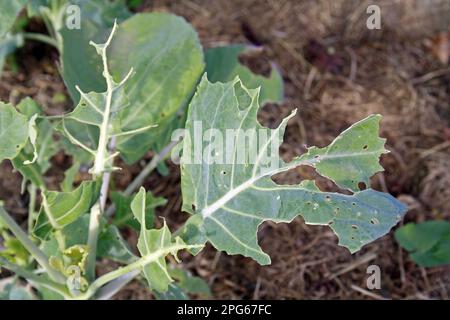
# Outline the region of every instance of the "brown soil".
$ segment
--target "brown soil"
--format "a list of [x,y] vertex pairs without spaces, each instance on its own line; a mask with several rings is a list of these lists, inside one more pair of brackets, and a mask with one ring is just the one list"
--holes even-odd
[[[387,147],[391,152],[381,158],[386,171],[378,174],[372,180],[374,189],[390,192],[410,208],[403,222],[450,218],[450,107],[450,68],[439,61],[426,44],[439,31],[447,31],[450,11],[445,1],[436,1],[432,9],[418,5],[419,1],[403,1],[395,6],[381,0],[382,12],[388,12],[382,30],[370,32],[365,26],[365,9],[368,5],[363,1],[264,1],[260,0],[176,1],[145,1],[138,11],[169,11],[185,17],[198,31],[205,47],[223,43],[243,42],[262,46],[264,50],[258,60],[249,63],[262,73],[270,60],[277,64],[284,76],[286,100],[282,105],[266,105],[260,115],[261,122],[269,126],[275,125],[295,107],[300,110],[289,126],[280,152],[287,159],[302,153],[307,145],[324,146],[349,125],[372,113],[382,113],[381,135],[387,139]],[[290,224],[265,223],[258,232],[262,248],[272,257],[272,265],[263,267],[247,258],[220,253],[209,247],[194,258],[184,259],[184,266],[210,283],[215,298],[258,299],[431,299],[448,299],[450,294],[450,267],[422,269],[414,264],[396,242],[392,232],[352,256],[345,248],[337,247],[337,239],[328,227],[306,226],[300,217]],[[51,97],[65,90],[53,64],[57,59],[51,50],[32,58],[44,47],[28,45],[19,55],[20,73],[6,72],[0,83],[0,99],[16,101],[27,94],[33,97],[51,113],[64,110],[65,104],[55,104]],[[144,183],[147,189],[169,199],[168,205],[157,212],[165,217],[172,228],[177,228],[188,216],[180,211],[181,203],[178,168],[170,164],[171,174],[165,178],[155,173]],[[9,174],[10,164],[4,163],[0,169],[0,198],[5,199],[8,209],[18,215],[26,215],[27,199],[19,194],[20,182],[18,174]],[[366,291],[366,267],[371,264],[379,265],[382,272],[382,290]],[[118,299],[142,299],[152,297],[143,286],[136,282],[131,284],[119,295]],[[114,177],[118,188],[125,186],[140,171],[142,163],[126,168]],[[315,173],[301,168],[278,177],[283,183],[295,183]],[[62,166],[65,158],[59,157],[54,163]],[[135,243],[135,235],[130,233],[130,243]]]

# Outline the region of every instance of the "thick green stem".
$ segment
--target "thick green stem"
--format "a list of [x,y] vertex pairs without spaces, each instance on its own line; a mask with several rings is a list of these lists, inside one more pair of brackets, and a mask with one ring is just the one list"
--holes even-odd
[[89,299],[94,296],[97,291],[105,285],[118,278],[127,274],[132,273],[139,274],[135,271],[140,271],[147,265],[151,263],[156,261],[162,257],[164,257],[171,253],[186,249],[188,250],[203,247],[203,245],[192,245],[176,244],[169,247],[157,250],[150,254],[124,267],[117,269],[106,274],[100,277],[92,283],[86,292],[75,298],[83,300]]
[[37,247],[35,243],[31,241],[27,235],[13,219],[9,215],[1,206],[0,209],[0,217],[10,230],[28,251],[36,260],[48,273],[51,278],[56,281],[60,283],[65,283],[65,277],[60,273],[51,267],[48,261],[48,257]]

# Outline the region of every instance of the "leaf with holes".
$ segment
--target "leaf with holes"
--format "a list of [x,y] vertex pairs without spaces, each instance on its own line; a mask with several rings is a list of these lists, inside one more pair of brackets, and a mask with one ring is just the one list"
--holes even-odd
[[[240,254],[253,258],[261,264],[270,264],[270,257],[258,246],[257,235],[258,226],[265,221],[288,222],[300,214],[308,224],[329,225],[339,238],[339,244],[354,252],[388,232],[401,218],[405,212],[405,206],[388,194],[369,189],[361,191],[357,190],[358,182],[369,183],[368,178],[382,169],[377,163],[381,154],[385,153],[384,140],[378,137],[380,115],[372,115],[351,126],[340,135],[326,148],[310,147],[308,152],[286,163],[279,156],[279,149],[288,120],[295,116],[295,112],[284,119],[276,129],[265,128],[257,122],[259,89],[246,89],[239,79],[226,83],[211,83],[204,76],[190,105],[181,161],[183,201],[183,209],[201,216],[203,225],[196,230],[203,230],[207,239],[219,250],[232,254]],[[351,195],[320,191],[312,181],[306,181],[298,185],[278,185],[272,179],[273,175],[301,166],[306,165],[316,168],[318,172],[342,187],[354,191]],[[227,137],[220,145],[220,137]],[[202,239],[191,235],[191,239]]]

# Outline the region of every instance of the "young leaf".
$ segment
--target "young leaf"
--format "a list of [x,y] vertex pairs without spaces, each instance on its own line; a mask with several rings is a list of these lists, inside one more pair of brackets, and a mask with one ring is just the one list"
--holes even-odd
[[53,229],[61,229],[77,220],[79,217],[88,212],[99,196],[98,183],[91,181],[84,181],[78,188],[71,192],[42,191],[43,203],[33,231],[35,236],[41,239],[47,239],[49,232]]
[[[133,254],[115,226],[109,225],[103,218],[101,221],[101,230],[99,237],[97,252],[97,258],[106,258],[121,263],[130,263],[136,260],[136,256]],[[64,247],[68,248],[78,245],[83,245],[87,243],[89,226],[89,214],[85,214],[78,219],[73,223],[63,228],[62,232],[64,243]],[[43,250],[48,256],[52,256],[62,258],[62,252],[59,251],[59,245],[57,240],[54,235],[50,235],[47,241],[43,241]]]
[[[237,79],[231,82],[211,84],[204,76],[191,103],[186,126],[188,138],[184,138],[183,153],[181,160],[183,200],[183,210],[201,215],[203,229],[208,240],[219,250],[232,254],[240,254],[253,258],[261,264],[270,264],[270,257],[262,251],[257,242],[257,228],[263,221],[289,222],[300,214],[308,224],[329,225],[338,236],[340,245],[347,247],[353,253],[364,245],[386,234],[399,220],[405,212],[405,206],[389,195],[369,189],[355,192],[351,195],[320,191],[312,182],[304,182],[299,185],[278,185],[270,178],[276,174],[303,165],[315,167],[318,171],[341,186],[354,190],[359,182],[369,183],[367,179],[382,167],[373,165],[384,151],[384,140],[377,137],[380,116],[371,116],[355,124],[344,132],[327,148],[309,148],[308,152],[286,164],[279,156],[278,151],[288,121],[296,112],[284,119],[276,129],[264,128],[257,120],[259,90],[249,90]],[[228,129],[234,129],[235,135],[230,143],[232,147],[225,150],[211,146],[218,135],[224,137]],[[257,152],[238,143],[247,140],[249,146],[259,146]],[[198,133],[195,127],[201,122],[203,131]],[[191,157],[200,155],[200,163]],[[199,135],[205,139],[195,139]],[[273,156],[266,156],[271,151]]]
[[2,38],[9,30],[12,26],[17,16],[27,2],[27,0],[16,0],[12,1],[1,1],[0,6],[0,38]]
[[259,100],[261,105],[270,102],[281,102],[283,99],[283,80],[279,71],[273,66],[269,77],[255,74],[247,67],[239,62],[239,56],[247,51],[255,48],[242,44],[235,44],[233,45],[217,47],[207,49],[205,55],[206,67],[206,71],[208,78],[211,82],[225,82],[232,81],[237,75],[247,88],[252,88],[261,87]]
[[400,245],[405,249],[410,252],[411,259],[419,265],[425,267],[432,267],[450,264],[450,222],[446,221],[428,221],[420,223],[409,223],[396,230],[395,236]]
[[[131,204],[131,208],[134,215],[141,225],[141,229],[138,244],[138,249],[142,257],[154,255],[160,252],[165,252],[172,255],[177,259],[177,251],[184,249],[188,249],[191,247],[187,245],[178,237],[173,238],[165,222],[163,228],[148,230],[146,227],[146,197],[144,188],[141,188]],[[167,291],[171,282],[173,281],[167,269],[167,265],[165,259],[165,255],[161,255],[158,259],[144,266],[143,272],[151,288],[159,292],[163,292]]]
[[0,102],[0,142],[1,140],[0,149],[0,162],[5,159],[14,159],[25,145],[28,139],[28,122],[26,117],[18,112],[12,105]]
[[[131,204],[135,195],[130,196],[126,196],[119,192],[112,192],[111,198],[115,206],[115,212],[112,223],[120,228],[127,226],[131,227],[136,230],[140,230],[140,224],[133,214],[131,210]],[[146,207],[145,209],[146,213],[146,228],[150,230],[153,226],[153,223],[155,215],[154,210],[157,207],[165,205],[167,202],[167,200],[161,197],[154,197],[149,191],[146,195],[146,201],[145,199]]]

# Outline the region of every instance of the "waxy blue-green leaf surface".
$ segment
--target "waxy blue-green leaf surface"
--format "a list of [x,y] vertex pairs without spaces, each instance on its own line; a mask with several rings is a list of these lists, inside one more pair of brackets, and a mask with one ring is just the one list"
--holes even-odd
[[446,265],[450,264],[450,222],[446,221],[437,221],[427,221],[420,223],[409,223],[396,230],[395,236],[400,245],[409,252],[411,259],[419,265],[425,267],[432,267]]
[[[265,221],[289,222],[300,214],[307,224],[329,225],[338,236],[340,244],[353,252],[387,233],[401,218],[405,212],[406,207],[390,195],[370,189],[357,192],[356,187],[360,181],[368,184],[368,178],[382,169],[376,163],[385,151],[383,139],[378,138],[380,116],[372,115],[355,124],[341,134],[325,149],[309,148],[308,152],[286,164],[279,156],[277,148],[272,162],[263,161],[271,147],[280,145],[288,121],[296,112],[284,119],[276,129],[264,128],[257,120],[259,90],[248,90],[237,78],[233,82],[212,84],[204,77],[190,105],[186,128],[191,139],[185,138],[181,160],[183,203],[183,210],[199,215],[202,219],[202,225],[197,227],[216,248],[231,254],[240,254],[253,258],[261,264],[270,264],[270,257],[258,246],[257,233],[259,225]],[[243,139],[244,132],[250,129],[259,129],[249,136],[250,145],[257,145],[262,131],[269,139],[265,144],[260,143],[256,154],[250,154],[249,150],[238,150],[236,142],[233,149],[210,152],[197,165],[190,155],[196,155],[195,143],[202,145],[203,151],[210,143],[209,139],[195,140],[194,125],[195,121],[202,121],[203,133],[212,128],[219,130],[225,136],[226,129],[241,129],[236,140]],[[320,191],[311,181],[305,181],[299,185],[278,185],[272,180],[272,176],[301,165],[311,166],[338,185],[356,191],[351,195]],[[247,161],[241,164],[237,161],[239,152],[244,152]],[[232,160],[219,163],[215,162],[227,156]]]

